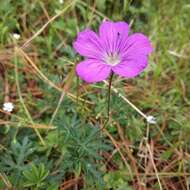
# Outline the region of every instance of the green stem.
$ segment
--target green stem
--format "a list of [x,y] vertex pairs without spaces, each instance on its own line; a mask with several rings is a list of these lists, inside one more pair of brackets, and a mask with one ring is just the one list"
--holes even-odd
[[108,102],[107,107],[108,105],[107,109],[108,119],[109,122],[110,114],[110,107],[111,93],[111,87],[112,83],[113,75],[114,74],[112,70],[111,73],[109,80],[108,91]]
[[114,75],[113,71],[111,71],[110,78],[109,77],[109,82],[107,94],[108,98],[107,101],[108,99],[107,104],[108,102],[107,107],[107,114],[108,116],[105,122],[101,128],[94,134],[96,135],[97,134],[102,130],[103,132],[103,130],[107,125],[109,123],[110,115],[110,106],[111,94],[111,90],[113,75]]
[[79,97],[79,78],[77,74],[77,88],[76,101],[76,106],[78,109],[78,105],[79,101],[78,103]]

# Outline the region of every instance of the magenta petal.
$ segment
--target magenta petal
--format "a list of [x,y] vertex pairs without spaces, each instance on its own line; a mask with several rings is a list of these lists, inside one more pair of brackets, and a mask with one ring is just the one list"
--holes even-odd
[[111,67],[110,66],[105,64],[98,60],[91,59],[87,59],[87,60],[80,62],[76,67],[76,71],[80,78],[89,83],[92,83],[101,81],[105,79],[109,76],[111,69]]
[[115,23],[114,24],[115,29],[116,27],[117,32],[121,33],[119,34],[122,35],[128,36],[129,28],[128,24],[125,22],[120,21]]
[[87,29],[79,33],[76,40],[73,44],[74,49],[81,55],[86,57],[91,58],[101,59],[102,57],[103,51],[101,43],[99,38],[97,34],[89,29]]
[[128,34],[129,28],[128,24],[124,22],[116,22],[116,23],[109,21],[104,21],[100,26],[99,32],[100,38],[102,42],[106,49],[106,51],[110,53],[110,52],[114,53],[113,52],[117,51],[120,44],[123,40],[127,38]]
[[130,56],[138,57],[138,55],[146,55],[150,54],[153,50],[153,49],[149,40],[146,36],[140,33],[136,33],[130,36],[129,36],[127,40],[121,44],[120,49],[121,57],[124,59],[128,58]]
[[119,75],[124,77],[131,78],[136,76],[142,72],[146,67],[148,63],[148,57],[144,55],[140,55],[137,57],[131,57],[112,68],[113,72]]

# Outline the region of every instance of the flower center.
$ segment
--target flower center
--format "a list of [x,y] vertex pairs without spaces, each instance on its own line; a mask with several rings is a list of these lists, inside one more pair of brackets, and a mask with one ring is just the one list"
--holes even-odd
[[106,55],[106,59],[105,60],[108,65],[114,66],[120,63],[120,58],[118,54],[116,53],[112,54],[110,54]]

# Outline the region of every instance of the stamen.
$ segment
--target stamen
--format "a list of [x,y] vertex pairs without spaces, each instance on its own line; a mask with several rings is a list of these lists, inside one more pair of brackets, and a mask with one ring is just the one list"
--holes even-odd
[[118,54],[116,53],[109,53],[111,54],[107,54],[105,60],[105,62],[109,65],[114,66],[120,63],[120,58]]

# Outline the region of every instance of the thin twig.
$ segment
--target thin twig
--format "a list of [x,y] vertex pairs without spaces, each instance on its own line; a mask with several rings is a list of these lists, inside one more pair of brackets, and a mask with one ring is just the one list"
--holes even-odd
[[20,101],[22,105],[29,120],[34,127],[33,128],[40,140],[43,145],[45,146],[45,143],[37,128],[35,128],[35,125],[31,116],[26,106],[22,97],[22,96],[19,83],[18,71],[17,54],[17,50],[15,47],[15,77],[17,89],[18,94]]
[[[64,92],[62,91],[65,89],[61,88],[48,79],[40,70],[30,58],[22,49],[17,47],[17,50],[19,54],[20,55],[27,60],[27,61],[34,69],[38,74],[38,77],[41,79],[53,88],[60,92]],[[77,97],[71,93],[68,92],[67,94],[69,98],[74,99],[75,99],[76,101]],[[91,104],[95,104],[87,100],[81,99],[83,98],[78,97],[78,101],[79,100],[86,103]]]
[[73,68],[69,75],[66,83],[63,89],[65,90],[63,90],[58,103],[54,112],[49,123],[50,127],[51,126],[59,109],[64,98],[66,94],[72,83],[72,79],[74,74],[74,68]]
[[134,157],[132,153],[131,152],[130,148],[129,147],[129,142],[127,138],[126,140],[126,136],[125,138],[122,130],[118,123],[117,123],[116,127],[117,126],[118,133],[120,137],[123,142],[126,149],[126,152],[129,159],[134,170],[135,174],[137,178],[138,183],[141,187],[142,184],[139,176],[138,166],[137,168],[137,162]]
[[50,19],[49,18],[48,22],[45,23],[35,34],[24,43],[21,47],[23,49],[34,39],[40,34],[41,34],[44,29],[51,23],[61,15],[66,12],[68,8],[69,8],[74,4],[75,4],[77,0],[72,0],[71,3],[70,3],[63,9]]
[[130,167],[128,163],[127,162],[126,158],[125,157],[121,151],[120,148],[115,140],[109,132],[104,128],[104,130],[105,134],[109,137],[113,144],[116,148],[120,155],[124,163],[128,170],[129,174],[129,175],[131,178],[132,179],[133,179],[133,175]]
[[87,7],[88,8],[99,16],[108,20],[110,20],[108,17],[101,12],[94,8],[95,7],[88,6],[90,5],[81,0],[79,0],[78,3],[79,3],[85,7]]
[[[127,103],[135,110],[142,116],[147,120],[148,116],[145,114],[139,109],[131,102],[124,96],[114,87],[112,85],[111,89],[121,98]],[[104,80],[104,82],[107,86],[108,85],[110,84],[108,82]]]
[[149,143],[147,141],[146,145],[149,152],[150,158],[151,161],[155,172],[156,178],[157,178],[160,190],[163,190],[162,186],[158,173],[158,171],[154,162],[154,159],[153,154],[150,147]]
[[5,174],[6,173],[0,173],[0,177],[4,183],[7,187],[8,189],[12,189],[13,187],[8,178]]

